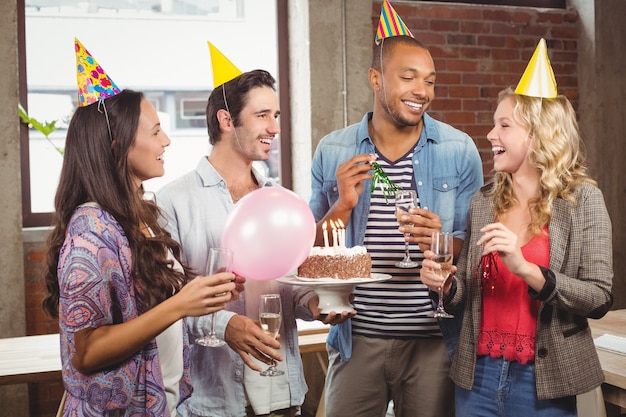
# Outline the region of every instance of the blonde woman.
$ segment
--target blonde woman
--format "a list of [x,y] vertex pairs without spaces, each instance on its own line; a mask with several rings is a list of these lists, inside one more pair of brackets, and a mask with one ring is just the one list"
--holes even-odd
[[474,196],[470,208],[467,236],[453,278],[445,281],[434,271],[440,267],[431,260],[432,252],[426,251],[421,280],[433,291],[443,285],[446,309],[456,314],[463,314],[463,323],[450,374],[456,384],[456,409],[464,416],[576,416],[576,395],[590,391],[603,382],[603,376],[587,320],[604,316],[612,305],[612,257],[611,224],[601,192],[587,174],[574,110],[566,97],[544,98],[517,94],[510,88],[500,92],[493,128],[487,135],[492,147],[495,173],[494,181],[484,187]]

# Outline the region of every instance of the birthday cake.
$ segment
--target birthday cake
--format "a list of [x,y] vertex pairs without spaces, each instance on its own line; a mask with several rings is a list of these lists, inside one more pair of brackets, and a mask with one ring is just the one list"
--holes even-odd
[[357,246],[350,248],[343,246],[331,246],[329,247],[313,247],[308,257],[298,269],[298,276],[305,278],[334,278],[338,279],[363,278],[371,278],[371,257],[364,246]]

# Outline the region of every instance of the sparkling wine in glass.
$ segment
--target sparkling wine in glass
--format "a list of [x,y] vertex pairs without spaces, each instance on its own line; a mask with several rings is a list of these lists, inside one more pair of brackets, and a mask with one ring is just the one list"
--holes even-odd
[[[232,272],[233,258],[233,254],[231,250],[223,248],[210,248],[206,271],[206,275],[212,275],[221,272]],[[223,346],[227,343],[216,336],[215,327],[216,313],[212,313],[211,318],[211,326],[209,335],[196,339],[195,343],[208,347],[219,347]],[[214,295],[217,296],[225,295],[220,293]]]
[[[433,260],[441,265],[441,269],[435,271],[444,278],[444,283],[449,277],[451,272],[451,268],[453,260],[453,233],[449,232],[433,232],[432,235],[431,251],[435,253]],[[431,317],[440,318],[451,318],[455,317],[445,311],[443,303],[443,287],[439,287],[438,292],[439,296],[436,310],[430,314]]]
[[[396,211],[400,211],[408,214],[409,209],[416,207],[417,196],[415,190],[399,190],[395,196],[395,201]],[[411,260],[409,253],[409,243],[406,239],[411,233],[405,233],[405,255],[403,260],[396,263],[395,266],[401,268],[414,268],[418,266],[418,262]],[[410,227],[414,225],[411,223],[404,223],[403,226]]]
[[[279,294],[264,294],[260,296],[259,313],[259,318],[262,329],[266,334],[274,338],[278,335],[282,319],[282,308],[281,299]],[[260,373],[261,376],[267,376],[271,377],[276,376],[283,375],[284,372],[276,368],[276,363],[274,360],[273,363],[265,370]]]

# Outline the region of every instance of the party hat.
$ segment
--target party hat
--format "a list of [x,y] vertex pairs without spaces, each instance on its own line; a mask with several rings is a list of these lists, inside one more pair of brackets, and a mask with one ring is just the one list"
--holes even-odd
[[230,60],[209,41],[208,43],[210,51],[213,72],[214,88],[216,88],[225,83],[237,77],[242,74],[242,71],[237,68]]
[[385,38],[403,35],[413,37],[413,35],[393,8],[388,0],[384,0],[382,7],[377,31],[375,40],[377,45]]
[[83,107],[103,99],[119,94],[120,90],[117,86],[77,38],[75,38],[75,47],[77,71],[78,99],[78,106]]
[[549,98],[555,98],[557,95],[557,86],[554,74],[547,53],[546,40],[542,38],[535,50],[515,90],[516,94],[534,97]]

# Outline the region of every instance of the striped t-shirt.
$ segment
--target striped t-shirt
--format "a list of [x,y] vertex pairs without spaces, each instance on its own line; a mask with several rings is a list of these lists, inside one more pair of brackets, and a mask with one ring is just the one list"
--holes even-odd
[[[358,313],[352,320],[353,334],[374,337],[397,338],[409,338],[435,336],[441,336],[437,320],[426,316],[432,309],[427,287],[419,279],[419,267],[408,269],[397,268],[394,264],[404,258],[405,241],[402,233],[398,231],[399,224],[395,215],[395,202],[393,197],[386,200],[379,186],[372,195],[364,242],[365,246],[372,257],[372,272],[393,275],[390,280],[356,287],[355,292],[354,306]],[[390,179],[401,188],[407,190],[416,190],[412,165],[412,150],[394,163],[379,156],[377,162]],[[424,257],[417,244],[410,243],[409,247],[411,259],[420,262]]]

